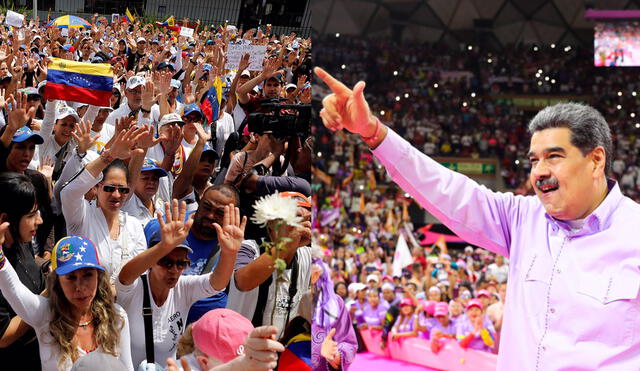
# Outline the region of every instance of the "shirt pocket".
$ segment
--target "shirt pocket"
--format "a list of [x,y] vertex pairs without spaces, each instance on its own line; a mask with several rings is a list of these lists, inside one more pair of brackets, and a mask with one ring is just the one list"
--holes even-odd
[[624,267],[609,273],[583,275],[578,285],[578,293],[588,297],[585,313],[589,313],[589,317],[601,320],[594,320],[589,326],[594,331],[589,331],[601,341],[614,345],[630,345],[640,340],[640,270]]
[[523,296],[523,301],[526,303],[524,307],[528,318],[535,318],[539,320],[547,305],[547,300],[551,271],[551,262],[540,254],[533,254],[524,259]]

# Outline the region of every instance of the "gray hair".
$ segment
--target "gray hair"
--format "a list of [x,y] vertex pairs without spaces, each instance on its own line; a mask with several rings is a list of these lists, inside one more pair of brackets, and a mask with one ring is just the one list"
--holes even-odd
[[598,146],[603,146],[605,153],[605,175],[610,173],[613,153],[613,148],[610,129],[602,114],[589,105],[576,103],[560,103],[547,107],[536,114],[527,127],[530,134],[550,128],[568,128],[571,132],[571,144],[580,149],[584,157]]

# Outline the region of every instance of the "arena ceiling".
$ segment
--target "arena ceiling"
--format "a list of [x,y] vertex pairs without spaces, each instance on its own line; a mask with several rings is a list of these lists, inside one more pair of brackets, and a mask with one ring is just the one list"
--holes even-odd
[[519,42],[530,43],[586,44],[593,45],[593,21],[584,18],[584,13],[587,8],[600,9],[640,9],[640,0],[464,0],[313,0],[312,9],[314,29],[321,34],[339,33],[365,36],[373,38],[382,37],[405,41],[458,43],[479,42],[492,47],[502,47]]

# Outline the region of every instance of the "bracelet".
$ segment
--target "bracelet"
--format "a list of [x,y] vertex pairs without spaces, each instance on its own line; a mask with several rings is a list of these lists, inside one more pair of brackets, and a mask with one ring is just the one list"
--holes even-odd
[[381,124],[379,119],[376,116],[376,127],[375,131],[373,135],[369,137],[364,137],[363,135],[362,139],[365,141],[369,141],[378,139],[377,137],[379,133]]
[[6,258],[3,252],[3,250],[4,249],[0,248],[0,268],[1,270],[4,266],[6,262]]

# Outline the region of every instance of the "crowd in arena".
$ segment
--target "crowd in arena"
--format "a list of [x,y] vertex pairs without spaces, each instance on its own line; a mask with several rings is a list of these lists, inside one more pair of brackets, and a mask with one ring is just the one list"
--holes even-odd
[[[117,370],[189,369],[193,370],[310,369],[311,294],[309,281],[311,265],[310,141],[308,116],[297,113],[310,103],[311,41],[294,33],[274,35],[270,28],[242,30],[231,25],[207,26],[184,18],[180,25],[194,29],[192,36],[181,36],[174,29],[134,20],[112,22],[96,15],[85,28],[62,28],[37,20],[25,20],[22,27],[0,26],[0,193],[4,199],[0,204],[0,352],[4,357],[3,369],[40,370],[104,369]],[[96,84],[112,79],[107,105],[94,105],[70,99],[51,99],[52,81],[75,60],[90,72],[107,63],[113,71],[107,75],[67,74],[67,87]],[[255,218],[257,201],[272,200],[288,205],[294,222],[283,235],[282,225]],[[243,54],[236,68],[226,66],[229,49],[237,44],[265,46],[264,55],[258,55],[257,68],[250,68],[250,54]],[[295,130],[268,117],[298,117]]]
[[[318,38],[318,64],[349,87],[366,80],[365,95],[373,113],[397,133],[426,154],[437,157],[497,158],[506,190],[525,195],[534,193],[527,179],[531,166],[527,157],[529,139],[525,127],[538,110],[528,111],[499,96],[565,96],[590,103],[604,115],[612,130],[615,156],[610,176],[618,181],[624,194],[640,202],[640,172],[638,157],[640,125],[637,120],[640,89],[637,72],[623,69],[594,68],[591,51],[568,45],[518,45],[497,53],[486,52],[471,44],[454,49],[438,44],[397,43],[392,41],[331,34]],[[314,193],[319,208],[314,224],[314,235],[324,252],[323,258],[330,272],[335,294],[342,298],[354,329],[370,328],[383,331],[383,346],[404,336],[431,339],[432,349],[436,354],[446,341],[458,341],[461,346],[497,353],[508,274],[508,259],[473,246],[420,243],[424,229],[414,226],[406,210],[412,200],[395,185],[371,154],[366,144],[355,135],[343,131],[331,132],[319,124],[316,134],[316,145]],[[411,250],[413,263],[394,274],[393,267],[401,234]],[[320,83],[313,92],[320,100],[327,92]],[[343,341],[355,341],[356,337],[343,336]],[[364,350],[359,338],[355,347]]]

